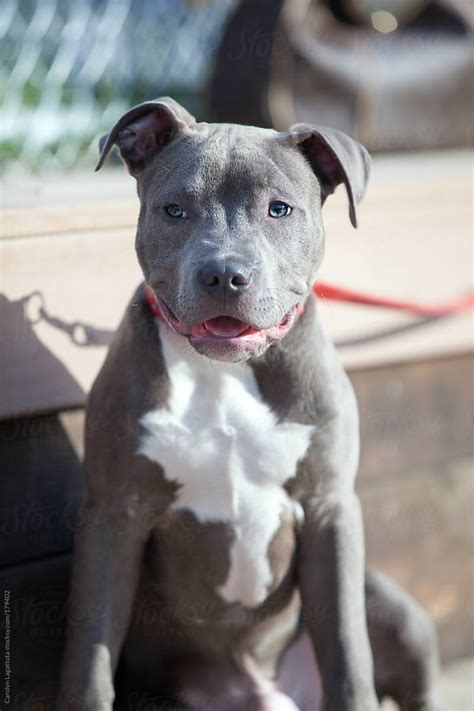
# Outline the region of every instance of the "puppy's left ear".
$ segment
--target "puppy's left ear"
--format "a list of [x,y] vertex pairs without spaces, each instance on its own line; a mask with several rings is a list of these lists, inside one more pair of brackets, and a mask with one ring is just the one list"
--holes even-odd
[[292,142],[297,145],[309,162],[321,185],[321,203],[323,204],[327,197],[334,192],[339,184],[344,183],[349,201],[349,213],[352,226],[357,227],[356,207],[362,199],[365,193],[369,177],[370,167],[370,157],[366,149],[356,141],[339,130],[305,124],[294,124],[285,135]]

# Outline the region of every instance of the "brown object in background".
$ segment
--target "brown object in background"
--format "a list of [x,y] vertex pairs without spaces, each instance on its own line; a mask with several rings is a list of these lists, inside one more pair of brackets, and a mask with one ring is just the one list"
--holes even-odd
[[364,15],[356,0],[333,0],[325,2],[306,0],[242,0],[228,24],[216,58],[209,96],[212,119],[275,127],[281,131],[297,121],[332,126],[351,134],[371,150],[399,150],[468,145],[472,142],[471,128],[473,101],[472,13],[464,3],[452,3],[445,0],[414,2],[409,13],[404,0],[365,3],[369,10],[378,5],[381,9]]
[[437,626],[443,663],[474,654],[474,609],[473,604],[474,572],[471,563],[473,551],[473,427],[474,361],[471,353],[451,357],[352,371],[350,377],[358,398],[361,420],[361,460],[357,486],[364,514],[367,560],[369,567],[379,568],[392,577],[424,606]]

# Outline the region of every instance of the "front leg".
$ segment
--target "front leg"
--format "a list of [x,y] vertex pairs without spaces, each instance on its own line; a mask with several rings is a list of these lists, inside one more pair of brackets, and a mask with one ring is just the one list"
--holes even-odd
[[359,502],[353,491],[344,494],[319,497],[305,503],[305,521],[301,535],[298,574],[302,599],[304,620],[311,637],[320,670],[323,688],[323,711],[372,711],[378,707],[374,687],[372,657],[367,632],[364,593],[364,551],[362,522]]
[[128,627],[142,559],[146,534],[143,529],[142,518],[136,510],[136,502],[132,499],[116,504],[99,505],[87,503],[83,505],[74,548],[73,570],[69,603],[67,644],[63,664],[58,708],[62,711],[111,711],[114,698],[113,678],[119,655]]

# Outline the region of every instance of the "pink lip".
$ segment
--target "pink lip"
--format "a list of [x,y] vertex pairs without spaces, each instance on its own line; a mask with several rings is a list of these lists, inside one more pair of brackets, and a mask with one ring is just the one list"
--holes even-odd
[[[164,302],[159,298],[159,304],[162,315],[167,324],[181,335],[188,337],[193,344],[215,351],[214,357],[225,360],[229,360],[228,355],[230,351],[250,353],[261,349],[270,341],[281,340],[288,332],[296,319],[298,311],[298,305],[293,306],[279,323],[267,329],[260,329],[230,316],[220,316],[210,319],[199,324],[188,324],[176,318]],[[219,352],[227,354],[221,356]]]

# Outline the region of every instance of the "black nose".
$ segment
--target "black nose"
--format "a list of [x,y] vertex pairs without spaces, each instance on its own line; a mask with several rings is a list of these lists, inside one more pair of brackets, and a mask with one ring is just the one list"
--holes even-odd
[[225,292],[236,295],[241,293],[249,286],[251,278],[251,270],[237,261],[231,260],[211,260],[199,270],[199,278],[202,284],[210,294],[221,294]]

